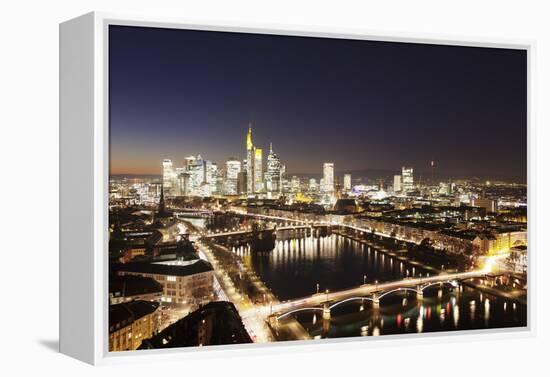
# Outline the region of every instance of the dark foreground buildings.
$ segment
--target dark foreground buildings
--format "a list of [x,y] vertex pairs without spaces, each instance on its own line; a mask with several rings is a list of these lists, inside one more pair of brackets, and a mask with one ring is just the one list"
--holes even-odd
[[252,343],[252,340],[247,332],[235,307],[232,303],[224,301],[211,302],[171,325],[156,335],[148,339],[144,340],[139,349],[154,349],[196,346],[215,345],[248,343]]

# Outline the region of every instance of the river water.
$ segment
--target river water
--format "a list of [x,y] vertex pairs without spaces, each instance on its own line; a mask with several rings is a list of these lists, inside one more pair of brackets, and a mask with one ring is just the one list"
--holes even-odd
[[[453,290],[437,286],[426,290],[422,300],[417,300],[415,293],[406,294],[401,292],[382,298],[379,310],[372,310],[370,302],[351,302],[332,309],[330,326],[326,326],[316,312],[304,312],[294,316],[312,336],[335,338],[339,337],[475,329],[527,326],[527,309],[524,305],[483,293],[463,284],[461,288]],[[281,301],[302,297],[327,290],[333,291],[357,286],[361,284],[398,280],[408,276],[425,276],[426,272],[391,257],[369,246],[338,235],[333,234],[326,237],[307,237],[277,240],[274,250],[268,253],[252,253],[244,247],[235,248],[234,252],[240,254],[246,264],[254,269],[264,282]]]

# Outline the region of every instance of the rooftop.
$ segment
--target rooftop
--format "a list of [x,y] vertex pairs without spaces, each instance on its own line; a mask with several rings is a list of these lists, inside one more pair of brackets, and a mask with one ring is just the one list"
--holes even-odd
[[162,293],[162,285],[153,279],[152,278],[128,275],[123,276],[112,276],[109,280],[109,293],[116,297],[128,297],[146,294]]
[[111,333],[119,329],[127,326],[131,324],[135,321],[143,317],[156,311],[159,305],[157,302],[151,301],[136,300],[128,303],[123,303],[109,306],[109,332]]
[[176,276],[187,276],[210,271],[213,271],[211,264],[205,260],[199,259],[200,260],[184,261],[174,261],[176,260],[155,263],[137,262],[132,262],[123,264],[119,264],[112,267],[116,271],[142,273]]
[[[252,341],[243,324],[238,312],[232,303],[223,301],[209,303],[169,326],[159,333],[151,338],[143,341],[139,349],[146,349],[169,348],[191,346],[198,346],[200,341],[205,343],[201,345],[237,344],[240,343],[251,343]],[[204,335],[198,335],[204,330]]]

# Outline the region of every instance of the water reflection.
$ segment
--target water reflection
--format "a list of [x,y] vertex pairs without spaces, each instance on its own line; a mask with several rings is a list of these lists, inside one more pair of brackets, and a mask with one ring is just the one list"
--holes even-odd
[[[526,326],[526,306],[512,302],[512,310],[508,310],[506,301],[462,284],[457,288],[446,285],[436,285],[425,290],[422,300],[418,300],[415,293],[406,291],[384,297],[381,301],[379,309],[373,309],[371,301],[355,301],[340,305],[331,311],[331,319],[327,321],[310,312],[294,316],[313,337],[375,336],[389,334],[459,330],[521,326]],[[306,237],[295,239],[278,239],[273,251],[268,253],[251,253],[245,246],[233,250],[242,256],[245,263],[252,267],[271,290],[282,300],[307,296],[328,289],[332,291],[370,283],[397,280],[407,276],[427,274],[423,271],[365,245],[336,235],[325,237]]]
[[376,280],[381,281],[395,280],[404,277],[404,271],[408,268],[405,264],[366,245],[337,235],[331,235],[326,237],[305,237],[297,239],[278,239],[273,251],[266,253],[251,253],[247,247],[236,247],[232,250],[242,256],[245,263],[253,268],[272,291],[282,300],[306,296],[316,292],[317,283],[322,290],[328,289],[332,291],[347,288],[365,283],[372,283]]

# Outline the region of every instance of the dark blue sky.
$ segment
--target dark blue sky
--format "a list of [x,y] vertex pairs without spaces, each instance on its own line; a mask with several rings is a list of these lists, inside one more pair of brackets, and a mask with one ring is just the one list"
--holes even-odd
[[446,175],[525,179],[527,154],[526,113],[526,52],[520,50],[480,48],[213,32],[118,26],[110,26],[110,91],[111,173],[160,174],[162,158],[170,158],[179,166],[185,156],[200,153],[205,157],[221,164],[230,156],[242,158],[245,154],[245,135],[249,122],[253,123],[253,143],[267,151],[271,142],[291,173],[320,173],[323,161],[333,161],[337,171],[372,169],[398,170],[403,165],[412,165],[419,171],[429,171],[429,160],[436,159],[438,172]]

